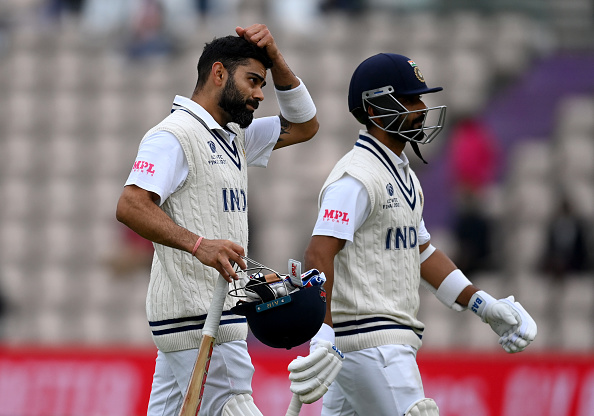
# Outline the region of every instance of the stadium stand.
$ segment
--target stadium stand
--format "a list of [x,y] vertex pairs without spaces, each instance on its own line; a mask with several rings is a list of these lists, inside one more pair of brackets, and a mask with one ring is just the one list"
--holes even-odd
[[[318,137],[295,152],[278,152],[266,172],[254,169],[250,174],[251,256],[281,271],[288,258],[301,258],[316,216],[317,193],[334,162],[353,144],[357,124],[346,112],[346,93],[351,72],[362,58],[386,49],[415,57],[429,83],[446,87],[440,97],[427,97],[427,104],[448,104],[448,129],[423,152],[430,164],[427,168],[413,160],[434,211],[427,211],[426,219],[438,246],[456,248],[447,224],[453,203],[435,179],[445,163],[439,159],[447,147],[449,127],[466,116],[481,116],[497,128],[507,156],[499,179],[488,192],[487,209],[501,232],[497,234],[495,255],[501,267],[470,277],[495,295],[515,293],[539,324],[538,348],[594,349],[593,305],[594,282],[592,269],[554,283],[538,266],[544,251],[545,230],[555,210],[560,187],[565,190],[578,212],[591,227],[594,215],[594,86],[584,80],[582,92],[556,93],[555,101],[529,90],[520,102],[500,93],[537,73],[539,63],[566,57],[555,55],[560,47],[577,45],[581,52],[592,50],[585,38],[592,38],[592,2],[551,0],[547,15],[534,12],[532,1],[510,2],[516,5],[494,11],[452,6],[443,17],[422,7],[408,8],[400,1],[400,14],[379,0],[359,17],[337,12],[325,14],[312,21],[310,32],[294,32],[270,25],[290,64],[306,82],[318,107],[321,125]],[[184,32],[177,53],[132,62],[121,46],[123,33],[85,33],[85,19],[70,16],[57,23],[42,23],[30,14],[38,2],[16,0],[3,9],[11,23],[2,33],[0,48],[0,187],[5,200],[0,209],[0,287],[9,303],[2,335],[7,343],[68,343],[149,345],[151,341],[143,307],[148,277],[144,268],[124,277],[115,277],[107,265],[122,242],[120,226],[115,219],[115,206],[144,132],[167,114],[174,94],[189,95],[195,83],[195,66],[201,47],[214,36],[197,16],[195,31]],[[424,345],[431,348],[466,347],[481,349],[499,348],[488,328],[469,315],[454,323],[443,306],[424,290],[420,317],[429,327]],[[550,128],[510,139],[509,131],[528,120],[502,118],[498,107],[520,114],[528,107],[548,105],[546,112],[534,115]],[[238,2],[238,22],[224,21],[228,34],[238,25],[264,19],[244,2]],[[260,116],[278,113],[271,89],[259,112]],[[584,76],[570,64],[566,71],[548,72],[548,78]]]

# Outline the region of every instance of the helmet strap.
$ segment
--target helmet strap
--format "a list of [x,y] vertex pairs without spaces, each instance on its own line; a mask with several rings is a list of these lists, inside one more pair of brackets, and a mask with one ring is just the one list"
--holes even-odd
[[418,143],[411,141],[410,140],[410,144],[415,154],[422,160],[424,164],[428,164],[428,163],[422,156],[419,148]]

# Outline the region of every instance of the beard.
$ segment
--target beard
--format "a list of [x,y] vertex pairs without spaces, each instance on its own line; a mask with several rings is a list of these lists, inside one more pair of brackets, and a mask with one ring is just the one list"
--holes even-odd
[[[406,137],[410,141],[419,141],[424,139],[425,134],[423,130],[423,125],[425,117],[424,115],[419,115],[413,120],[408,127],[403,130],[409,130],[406,132],[401,134]],[[419,127],[412,127],[415,125],[420,123]]]
[[[399,142],[404,143],[418,141],[424,138],[425,134],[422,128],[422,124],[418,127],[412,127],[419,122],[423,123],[424,115],[417,116],[414,120],[408,120],[409,115],[397,116],[388,117],[386,123],[391,131],[389,133],[390,137]],[[391,121],[393,125],[390,125]]]
[[247,100],[242,96],[235,83],[232,76],[230,76],[224,88],[223,88],[219,102],[219,106],[230,116],[232,122],[237,123],[242,128],[247,128],[253,120],[253,111],[249,110],[246,106],[251,105],[254,109],[258,108],[258,101],[249,99]]

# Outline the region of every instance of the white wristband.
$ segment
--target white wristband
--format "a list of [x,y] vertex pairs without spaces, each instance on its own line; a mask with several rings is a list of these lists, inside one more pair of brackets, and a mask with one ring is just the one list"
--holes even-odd
[[300,83],[296,88],[284,91],[280,91],[275,88],[275,91],[281,114],[288,121],[294,123],[304,123],[312,119],[316,114],[316,107],[305,85],[300,78],[298,78]]
[[430,244],[421,254],[420,252],[420,262],[421,264],[426,260],[433,254],[436,249],[433,245]]
[[456,300],[462,291],[468,286],[472,284],[466,276],[458,269],[456,269],[449,274],[442,282],[436,292],[436,297],[443,303],[450,308],[458,311],[462,311],[466,308],[456,303]]
[[480,290],[473,294],[470,300],[468,305],[469,309],[481,318],[485,322],[484,316],[486,307],[490,304],[497,301],[496,299],[487,293],[481,290]]

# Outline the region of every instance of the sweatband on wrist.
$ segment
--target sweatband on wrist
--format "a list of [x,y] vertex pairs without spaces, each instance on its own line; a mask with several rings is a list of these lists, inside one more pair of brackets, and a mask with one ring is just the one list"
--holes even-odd
[[420,252],[420,263],[422,264],[427,258],[431,256],[436,249],[435,247],[430,244],[429,245],[421,254]]
[[488,305],[496,301],[496,299],[487,293],[481,290],[480,290],[473,294],[470,300],[468,305],[469,309],[477,315],[485,322],[484,316],[485,310]]
[[199,237],[191,253],[192,255],[193,256],[194,256],[197,250],[200,245],[203,238],[202,236],[200,237]]
[[468,286],[472,284],[466,276],[458,268],[449,274],[442,282],[436,292],[436,297],[443,303],[450,308],[459,311],[466,309],[466,308],[456,303],[456,300],[462,291]]
[[281,114],[288,121],[294,123],[304,123],[312,119],[316,114],[316,107],[304,83],[298,78],[300,83],[296,88],[284,91],[279,90],[275,88],[276,95]]

